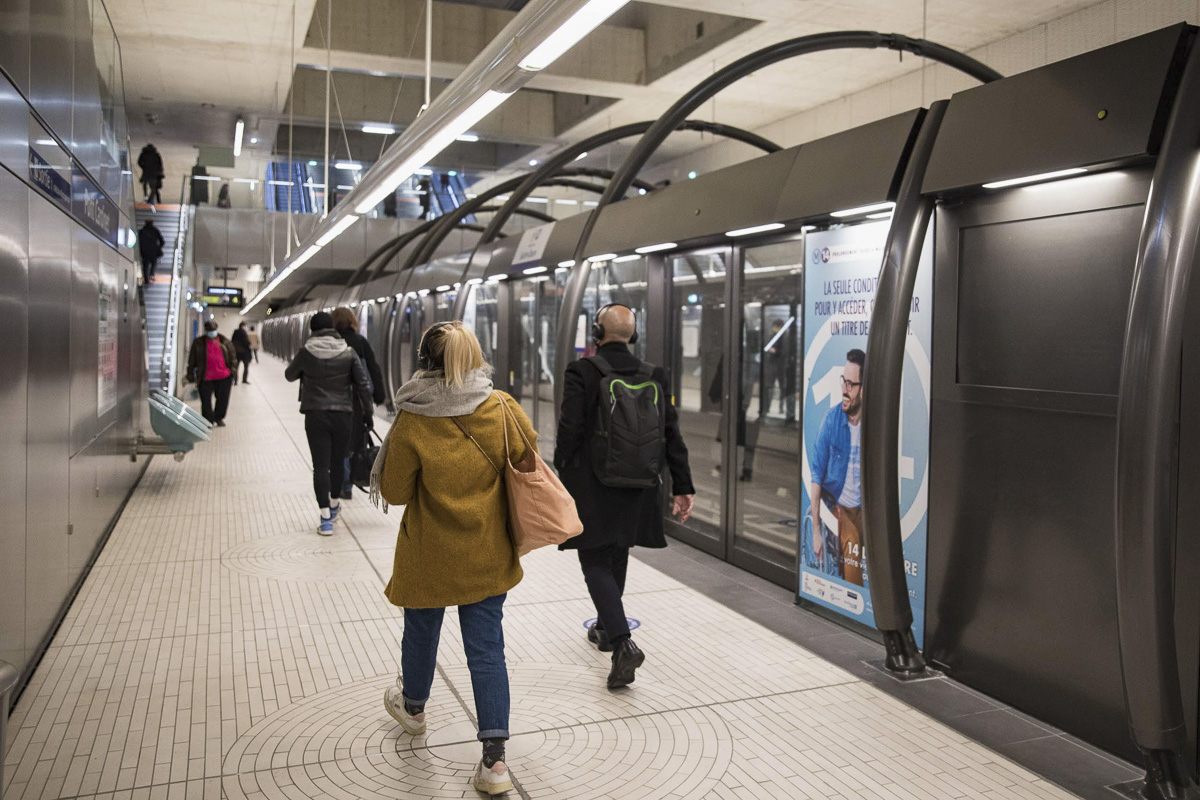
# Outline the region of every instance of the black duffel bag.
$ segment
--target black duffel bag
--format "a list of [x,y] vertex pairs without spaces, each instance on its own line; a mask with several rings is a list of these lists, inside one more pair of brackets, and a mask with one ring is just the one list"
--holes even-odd
[[369,491],[372,469],[380,450],[380,439],[372,427],[359,437],[359,442],[350,459],[350,474],[351,480],[361,491]]

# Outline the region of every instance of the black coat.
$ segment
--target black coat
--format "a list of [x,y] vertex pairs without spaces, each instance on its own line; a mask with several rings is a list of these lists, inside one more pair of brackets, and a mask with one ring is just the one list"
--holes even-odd
[[372,385],[373,402],[377,405],[382,405],[386,400],[386,391],[381,370],[371,346],[367,339],[352,328],[338,329],[339,334],[365,363]]
[[239,358],[243,360],[248,360],[252,354],[248,332],[240,327],[233,332],[232,339],[232,343]]
[[[591,441],[596,425],[602,375],[595,365],[585,359],[571,363],[565,373],[563,403],[558,426],[554,463],[564,484],[573,496],[585,531],[563,545],[561,549],[593,549],[612,545],[660,548],[666,546],[663,518],[665,512],[661,488],[630,489],[605,486],[596,478],[591,465]],[[677,413],[673,403],[668,403],[665,410],[666,461],[671,475],[673,495],[694,494],[686,448],[680,433]],[[636,373],[641,362],[622,343],[608,343],[598,350],[618,374],[631,375]],[[662,387],[671,386],[666,370],[655,366],[651,377]]]
[[153,185],[157,188],[161,188],[164,172],[163,162],[160,154],[152,144],[147,144],[142,149],[138,158],[137,164],[142,171],[141,183]]
[[143,261],[148,261],[160,258],[163,253],[165,242],[160,230],[149,221],[137,232],[137,244]]

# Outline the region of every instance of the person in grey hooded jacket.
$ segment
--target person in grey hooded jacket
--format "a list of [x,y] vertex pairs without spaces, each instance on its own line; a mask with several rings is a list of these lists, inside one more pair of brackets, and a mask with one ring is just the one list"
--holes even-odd
[[318,312],[311,320],[311,335],[285,370],[287,381],[300,380],[300,410],[305,416],[305,430],[312,456],[314,489],[320,510],[319,535],[333,535],[333,522],[340,509],[339,499],[331,496],[331,487],[341,487],[344,481],[345,455],[350,438],[354,405],[353,393],[357,392],[369,425],[372,402],[371,389],[366,373],[358,356],[336,332],[330,313]]

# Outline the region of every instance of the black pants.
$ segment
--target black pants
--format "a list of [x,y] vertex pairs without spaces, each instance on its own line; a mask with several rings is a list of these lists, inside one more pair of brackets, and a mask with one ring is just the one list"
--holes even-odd
[[[207,420],[214,423],[224,419],[227,412],[233,378],[233,374],[223,379],[217,380],[205,380],[200,382],[198,387],[201,400],[202,416]],[[216,402],[214,409],[211,401],[215,392]]]
[[610,641],[628,636],[630,632],[622,601],[626,578],[629,548],[612,545],[607,547],[592,549],[579,549],[578,554],[586,585],[597,612],[600,627],[605,630]]
[[320,508],[328,508],[330,504],[330,492],[332,487],[341,487],[344,481],[345,469],[345,458],[351,431],[352,415],[349,411],[306,411],[305,418],[305,429],[313,464],[313,481],[316,498]]
[[242,363],[243,369],[241,380],[245,384],[248,380],[248,372],[252,357],[250,353],[238,354],[238,360]]
[[157,266],[158,258],[145,258],[142,262],[142,267],[144,283],[149,283],[154,277]]

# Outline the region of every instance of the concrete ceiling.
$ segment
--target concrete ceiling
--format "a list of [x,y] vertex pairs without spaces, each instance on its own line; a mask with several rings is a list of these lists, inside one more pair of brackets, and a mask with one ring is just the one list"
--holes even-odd
[[[259,178],[290,110],[309,129],[323,117],[324,64],[331,62],[336,75],[342,122],[356,132],[363,122],[392,122],[400,128],[411,121],[422,98],[424,0],[339,0],[333,6],[332,49],[326,50],[325,0],[105,0],[121,41],[131,136],[135,152],[147,140],[155,141],[167,160],[168,173],[180,174],[195,161],[197,145],[230,146],[234,121],[240,114],[260,143],[249,145],[233,174]],[[636,0],[480,125],[480,134],[493,147],[472,160],[499,168],[515,162],[619,124],[656,117],[688,89],[720,67],[765,45],[805,34],[842,29],[876,29],[929,38],[966,51],[1094,4],[1093,0],[939,0],[908,0]],[[765,69],[747,78],[709,104],[697,116],[754,129],[915,70],[920,60],[886,52],[825,53]],[[434,0],[433,73],[441,89],[501,29],[526,0]],[[656,157],[661,163],[707,144],[699,134],[675,135]],[[375,141],[334,131],[330,138],[363,142],[363,158],[370,161]],[[595,165],[611,164],[621,154],[619,145],[588,158]]]

